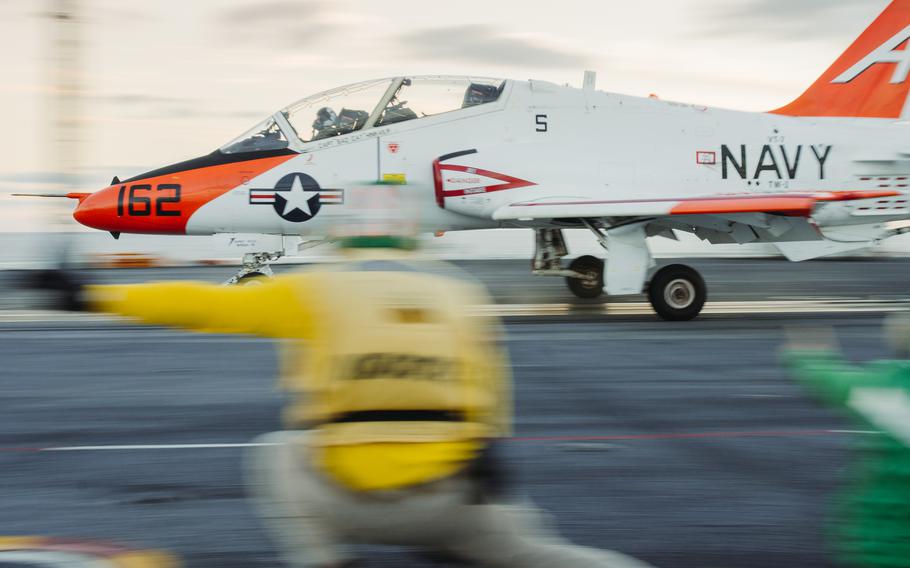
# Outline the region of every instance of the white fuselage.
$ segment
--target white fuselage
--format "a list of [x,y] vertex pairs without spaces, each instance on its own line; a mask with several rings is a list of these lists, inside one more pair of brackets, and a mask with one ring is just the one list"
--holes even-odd
[[[526,225],[520,221],[494,222],[493,213],[503,206],[526,201],[683,199],[724,194],[748,194],[889,188],[905,191],[910,173],[910,148],[905,143],[907,124],[879,119],[797,118],[772,114],[739,112],[565,87],[537,81],[509,82],[498,102],[357,132],[305,144],[301,154],[203,206],[186,225],[188,234],[243,232],[309,236],[328,234],[334,219],[345,207],[323,207],[321,214],[302,224],[285,221],[268,208],[248,205],[250,189],[273,187],[278,179],[291,172],[304,172],[317,180],[323,189],[351,190],[391,179],[401,181],[418,196],[420,230],[447,231]],[[503,173],[533,183],[525,187],[446,199],[445,209],[439,207],[434,196],[433,161],[443,155],[466,150],[477,150],[459,159],[462,165]],[[442,180],[446,190],[473,183],[463,175]]]

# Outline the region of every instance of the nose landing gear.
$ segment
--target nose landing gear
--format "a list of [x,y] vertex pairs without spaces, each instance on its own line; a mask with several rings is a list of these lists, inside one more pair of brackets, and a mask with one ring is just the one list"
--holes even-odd
[[227,245],[237,248],[243,247],[248,250],[253,246],[258,247],[258,251],[243,253],[241,269],[222,285],[257,285],[261,284],[274,275],[269,263],[274,262],[285,256],[295,254],[332,241],[331,239],[317,239],[305,241],[300,237],[285,237],[273,235],[245,235],[232,237]]
[[233,276],[224,283],[224,285],[247,285],[260,283],[262,278],[267,278],[273,276],[273,272],[269,264],[284,256],[284,251],[267,253],[261,252],[244,254],[241,269]]

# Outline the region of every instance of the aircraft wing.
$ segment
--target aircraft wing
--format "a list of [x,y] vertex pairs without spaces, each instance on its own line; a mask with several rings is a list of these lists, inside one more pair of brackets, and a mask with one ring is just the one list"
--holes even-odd
[[799,217],[809,217],[817,204],[901,196],[901,192],[888,190],[826,191],[809,193],[753,194],[721,195],[692,198],[671,198],[616,200],[602,200],[553,198],[512,203],[495,210],[493,220],[536,220],[570,218],[640,217],[664,217],[682,215],[725,215],[749,213],[760,213]]

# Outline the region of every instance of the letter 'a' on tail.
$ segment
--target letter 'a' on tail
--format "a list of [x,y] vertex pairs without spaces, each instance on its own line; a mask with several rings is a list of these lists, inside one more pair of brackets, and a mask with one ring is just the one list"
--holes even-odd
[[849,117],[898,119],[908,117],[904,112],[910,109],[907,102],[910,87],[910,0],[894,0],[879,17],[821,77],[799,98],[790,104],[772,112],[780,115],[819,117]]

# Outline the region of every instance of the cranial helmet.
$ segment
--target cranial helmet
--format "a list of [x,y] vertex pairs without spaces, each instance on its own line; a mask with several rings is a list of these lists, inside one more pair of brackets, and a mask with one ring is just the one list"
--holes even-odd
[[410,250],[417,248],[418,242],[417,235],[419,223],[419,208],[414,199],[413,191],[403,185],[377,185],[354,188],[345,193],[346,214],[337,216],[331,232],[334,239],[342,248],[392,248]]
[[465,108],[478,105],[483,104],[497,100],[500,94],[499,87],[492,85],[472,83],[465,92],[462,108]]

